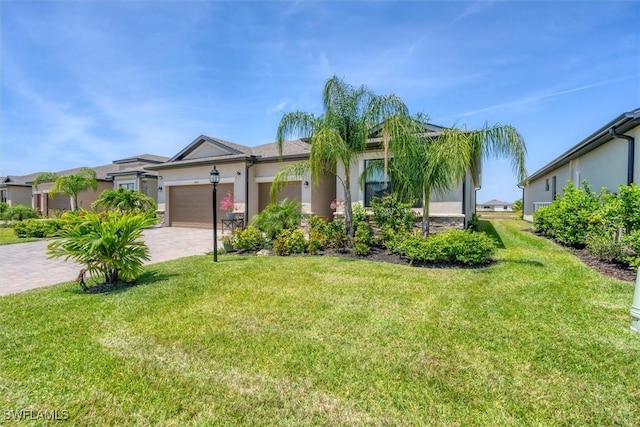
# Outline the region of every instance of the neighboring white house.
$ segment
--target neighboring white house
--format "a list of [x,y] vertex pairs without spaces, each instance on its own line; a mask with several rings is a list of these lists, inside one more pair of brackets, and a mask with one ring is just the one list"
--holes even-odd
[[530,175],[524,185],[524,220],[533,221],[533,213],[540,207],[550,204],[569,180],[577,184],[586,179],[594,191],[604,187],[615,192],[619,186],[640,182],[640,148],[636,147],[636,140],[640,139],[640,108],[622,114],[611,121],[536,172]]
[[505,212],[511,212],[513,203],[511,202],[507,202],[494,199],[483,203],[478,204],[475,209],[478,211],[484,211]]

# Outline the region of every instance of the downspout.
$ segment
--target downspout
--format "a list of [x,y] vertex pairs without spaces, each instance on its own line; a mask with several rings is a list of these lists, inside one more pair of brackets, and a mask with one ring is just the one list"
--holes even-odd
[[517,187],[522,189],[522,219],[524,219],[525,205],[525,186],[520,184],[518,184]]
[[245,222],[244,227],[248,226],[249,216],[249,169],[254,165],[256,160],[256,156],[251,155],[249,159],[245,164]]
[[466,207],[466,175],[462,183],[462,213],[464,217],[463,224],[463,228],[467,228]]
[[609,129],[609,135],[614,138],[622,139],[626,139],[628,142],[628,155],[627,178],[627,185],[631,185],[633,183],[634,173],[635,140],[633,137],[626,135],[617,133],[614,127]]

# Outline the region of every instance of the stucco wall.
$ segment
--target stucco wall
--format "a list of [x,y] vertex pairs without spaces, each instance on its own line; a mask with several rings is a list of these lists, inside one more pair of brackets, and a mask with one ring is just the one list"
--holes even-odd
[[7,203],[11,206],[22,205],[31,206],[32,201],[31,192],[31,187],[26,187],[8,186],[2,190],[6,190],[7,199]]
[[[577,185],[584,180],[588,181],[592,189],[596,191],[604,187],[615,192],[620,185],[626,184],[627,178],[627,154],[628,144],[626,140],[618,139],[614,139],[580,157],[578,162],[574,162],[575,166],[572,171],[571,178]],[[579,182],[576,181],[578,171],[579,173]]]
[[[523,214],[527,220],[531,220],[535,202],[553,202],[553,197],[552,184],[554,175],[556,178],[556,190],[558,195],[562,195],[562,188],[565,187],[570,177],[570,165],[567,164],[533,181],[529,182],[525,188],[524,203],[524,210]],[[546,180],[549,179],[549,189],[546,191]]]
[[[460,184],[448,192],[443,194],[433,193],[430,199],[430,215],[448,215],[453,214],[458,215],[462,215],[462,185]],[[352,203],[357,203],[364,204],[365,196],[364,188],[360,184],[360,176],[363,172],[365,167],[365,160],[383,159],[383,150],[378,151],[370,151],[357,158],[351,165],[350,184],[352,199]],[[474,210],[475,196],[472,181],[467,173],[467,212],[469,221]],[[337,179],[336,186],[336,198],[344,200],[344,190],[341,182]],[[344,177],[344,169],[340,164],[338,167],[338,174]],[[417,210],[421,213],[421,209]]]

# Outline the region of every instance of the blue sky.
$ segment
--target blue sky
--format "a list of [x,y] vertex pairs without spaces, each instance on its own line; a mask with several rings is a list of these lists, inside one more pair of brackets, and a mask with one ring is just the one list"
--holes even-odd
[[[71,1],[4,1],[0,2],[1,91],[0,176],[106,164],[117,159],[145,153],[172,156],[202,133],[249,146],[272,142],[282,113],[297,110],[320,113],[322,85],[333,73],[355,85],[364,84],[378,94],[394,93],[404,100],[412,113],[427,113],[436,124],[474,128],[493,123],[512,124],[523,134],[528,146],[527,169],[532,173],[621,113],[640,107],[640,1],[565,2],[465,1],[437,2],[357,2]],[[493,160],[485,162],[482,190],[478,194],[479,201],[495,198],[512,201],[521,196],[507,161]]]

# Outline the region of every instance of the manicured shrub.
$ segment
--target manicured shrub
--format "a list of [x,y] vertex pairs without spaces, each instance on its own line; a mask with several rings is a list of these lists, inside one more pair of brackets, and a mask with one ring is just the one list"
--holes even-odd
[[[78,221],[70,222],[60,231],[60,237],[48,245],[47,252],[51,257],[73,259],[77,262],[86,266],[86,271],[95,279],[103,276],[105,283],[116,283],[121,279],[127,281],[135,280],[143,271],[143,262],[149,259],[148,248],[141,238],[143,229],[156,223],[156,219],[147,215],[115,212],[101,213],[95,213],[83,211]],[[82,271],[79,277],[80,286],[86,288]]]
[[236,234],[236,247],[241,250],[250,251],[257,251],[263,249],[265,246],[266,240],[261,231],[255,227],[250,225],[243,230],[238,231]]
[[307,247],[307,243],[304,236],[304,232],[300,229],[290,230],[292,229],[287,229],[281,231],[276,238],[274,244],[274,252],[278,255],[283,256],[291,254],[295,254],[304,253]]
[[301,204],[295,200],[284,199],[280,202],[270,204],[263,210],[252,220],[251,225],[264,232],[269,239],[274,239],[282,230],[298,228],[302,219]]
[[58,234],[66,223],[66,222],[60,219],[29,219],[24,221],[16,222],[13,227],[15,235],[20,238],[38,238],[53,237]]
[[25,205],[16,205],[14,206],[8,206],[2,214],[2,219],[5,220],[22,221],[26,219],[32,219],[40,217],[39,213],[30,207]]
[[4,216],[7,211],[8,211],[9,207],[8,203],[4,202],[0,202],[0,219],[4,219]]
[[568,246],[583,246],[589,229],[590,219],[600,206],[600,202],[597,196],[591,192],[588,185],[585,181],[582,188],[576,187],[570,180],[567,186],[563,188],[564,193],[552,205],[538,210],[534,215],[534,228],[537,232],[554,239],[559,243]]
[[335,249],[342,249],[347,248],[348,240],[345,222],[342,220],[334,220],[334,221],[327,223],[326,232],[326,237],[327,239],[326,246]]
[[636,269],[640,268],[640,230],[636,230],[622,237],[621,241],[622,253],[622,260],[628,263],[630,267]]
[[591,232],[587,235],[586,242],[586,248],[587,252],[599,259],[606,262],[614,262],[621,259],[622,255],[622,247],[620,243],[616,242],[615,235],[605,233]]
[[488,264],[496,248],[495,242],[490,237],[483,233],[474,232],[469,230],[456,230],[452,229],[442,233],[432,235],[426,238],[416,234],[405,240],[398,246],[398,252],[409,259],[410,263],[433,264],[454,264],[472,266]]
[[[312,253],[311,247],[315,248],[316,251],[322,249],[326,246],[327,238],[326,229],[327,231],[327,223],[325,219],[319,217],[314,215],[309,220],[309,243],[310,245],[309,252]],[[312,240],[315,243],[311,244]]]
[[622,225],[626,229],[627,233],[631,233],[634,230],[640,230],[640,187],[635,183],[630,184],[632,185],[620,186],[618,195],[620,214]]
[[370,251],[373,240],[373,232],[370,225],[366,221],[361,221],[355,224],[354,247],[354,251],[357,255],[364,256],[368,255]]
[[416,213],[411,208],[413,204],[400,199],[396,192],[382,197],[374,197],[370,204],[373,211],[373,215],[372,220],[378,227],[383,228],[387,227],[396,231],[404,230],[413,231],[414,225],[417,219]]
[[324,248],[323,244],[322,244],[321,240],[315,237],[310,237],[308,242],[307,249],[308,253],[314,255],[318,254],[318,252]]

